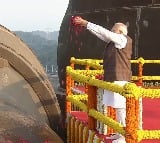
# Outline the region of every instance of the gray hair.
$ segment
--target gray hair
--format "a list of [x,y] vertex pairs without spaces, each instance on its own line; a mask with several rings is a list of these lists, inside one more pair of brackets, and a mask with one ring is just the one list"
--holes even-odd
[[119,26],[119,30],[125,35],[127,35],[128,31],[128,29],[126,25],[122,23],[119,22],[114,24]]

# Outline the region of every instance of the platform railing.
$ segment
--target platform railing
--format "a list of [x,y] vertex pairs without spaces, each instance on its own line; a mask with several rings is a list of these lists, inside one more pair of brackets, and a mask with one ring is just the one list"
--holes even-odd
[[[87,128],[92,131],[96,131],[96,125],[97,121],[98,121],[106,125],[111,129],[106,133],[112,133],[113,131],[118,132],[123,135],[124,135],[127,143],[135,143],[139,142],[144,139],[160,139],[160,130],[144,130],[139,127],[140,118],[139,114],[140,110],[139,101],[143,98],[160,98],[160,91],[159,87],[155,89],[151,88],[147,88],[142,87],[143,80],[155,80],[160,81],[160,76],[143,76],[143,65],[149,63],[160,64],[160,60],[144,60],[142,57],[137,60],[131,60],[131,63],[138,64],[138,75],[132,77],[132,81],[136,81],[137,85],[134,83],[126,83],[123,87],[113,83],[103,81],[97,78],[97,75],[103,75],[103,71],[102,66],[103,60],[83,59],[79,59],[71,58],[71,66],[66,67],[66,93],[67,97],[66,106],[66,112],[71,114],[72,110],[72,105],[76,106],[82,111],[86,112],[88,115],[88,121]],[[109,108],[107,112],[107,116],[97,110],[96,104],[97,104],[97,88],[109,90],[120,94],[126,98],[126,127],[124,127],[119,123],[115,119],[115,112],[113,108]],[[84,84],[85,89],[85,93],[75,96],[72,90],[75,86],[75,82]],[[68,134],[68,142],[74,143],[76,139],[73,136],[76,134]],[[85,69],[76,69],[74,68],[76,64],[83,65]],[[86,100],[86,103],[82,102],[82,100]]]

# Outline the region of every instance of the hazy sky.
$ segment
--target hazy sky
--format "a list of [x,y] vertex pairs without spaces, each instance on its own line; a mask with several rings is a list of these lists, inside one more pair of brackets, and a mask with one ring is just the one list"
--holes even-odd
[[52,31],[59,30],[60,25],[64,16],[66,10],[68,6],[69,0],[0,0],[0,6],[1,4],[0,13],[0,24],[4,26],[13,31],[19,30],[26,31],[42,30],[47,31]]

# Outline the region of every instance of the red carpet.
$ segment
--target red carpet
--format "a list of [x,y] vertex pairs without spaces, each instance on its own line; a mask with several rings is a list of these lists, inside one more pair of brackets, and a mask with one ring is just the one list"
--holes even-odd
[[[160,112],[159,114],[160,110],[160,99],[143,99],[143,129],[150,130],[160,130]],[[160,143],[160,140],[144,140],[142,141],[140,142],[142,143]]]
[[[143,99],[143,129],[150,130],[160,130],[160,112],[159,114],[160,108],[160,99]],[[73,115],[85,123],[86,123],[87,119],[87,114],[84,112],[75,112],[71,114]],[[144,140],[139,143],[160,143],[160,140]],[[106,140],[106,143],[110,143],[112,142],[108,140],[107,142]]]

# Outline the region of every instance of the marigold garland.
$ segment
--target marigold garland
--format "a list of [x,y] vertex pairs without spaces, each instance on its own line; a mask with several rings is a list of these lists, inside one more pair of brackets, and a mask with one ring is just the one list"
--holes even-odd
[[67,100],[71,102],[82,110],[86,112],[88,111],[87,105],[86,105],[83,103],[73,98],[71,97],[73,96],[69,96],[65,98],[67,99]]
[[[92,67],[94,67],[96,69],[97,66],[99,68],[97,69],[102,69],[103,60],[93,59],[76,59],[73,57],[72,56],[70,62],[76,64],[82,65],[86,65]],[[136,63],[139,64],[137,63],[146,64],[150,63],[155,64],[160,64],[160,60],[145,60],[141,57],[136,60],[131,60],[130,59],[131,63]]]
[[142,79],[145,80],[160,80],[160,76],[142,76]]
[[96,69],[102,69],[103,68],[101,64],[102,62],[103,64],[103,60],[89,59],[76,59],[73,57],[72,56],[70,62],[76,64],[82,65],[86,65],[90,67],[92,67]]
[[84,75],[82,75],[76,72],[76,70],[74,70],[68,66],[67,69],[67,73],[71,75],[73,79],[79,82],[86,83],[90,85],[97,86],[97,87],[113,91],[114,92],[120,93],[120,95],[123,91],[123,87],[113,83],[107,82],[105,82],[101,80],[95,79],[95,77],[93,76],[89,77]]
[[[114,120],[116,120],[116,110],[113,108],[109,106],[108,108],[107,106],[107,115],[110,117]],[[107,130],[108,135],[114,133],[114,132],[113,128],[108,127]]]
[[94,79],[96,75],[103,74],[104,72],[104,70],[76,70],[76,73],[81,74],[88,76],[94,76]]
[[136,100],[133,98],[127,98],[126,101],[127,102],[126,107],[126,117],[127,115],[126,122],[126,141],[130,143],[134,143],[137,139],[137,135],[138,123],[138,115],[137,110],[139,109],[137,104],[137,100]]
[[128,83],[124,85],[123,90],[124,88],[122,95],[126,97],[126,98],[129,97],[134,97],[135,99],[139,99],[141,97],[156,98],[160,98],[160,89],[147,89],[138,87],[133,83]]
[[[68,68],[69,71],[68,72],[73,76],[71,77],[75,79],[74,80],[81,82],[84,82],[94,86],[98,86],[97,87],[113,91],[114,92],[120,93],[121,94],[125,96],[126,97],[131,97],[131,96],[136,98],[137,99],[141,97],[143,96],[141,95],[145,95],[145,97],[151,97],[155,95],[156,95],[156,98],[159,98],[160,96],[160,90],[158,89],[143,89],[138,87],[134,84],[133,83],[129,83],[124,86],[124,90],[123,91],[123,87],[120,86],[113,83],[105,82],[101,80],[95,79],[93,78],[95,77],[90,77],[76,73],[76,71],[72,71],[74,70]],[[129,92],[131,93],[128,93]]]
[[74,99],[79,101],[82,100],[86,100],[87,102],[88,98],[88,95],[86,94],[79,94],[77,95],[73,94],[75,95],[68,95],[73,97],[71,98],[75,98]]
[[139,142],[144,139],[160,139],[160,130],[138,130],[137,132],[138,136],[138,140]]
[[112,118],[105,116],[101,113],[96,111],[97,110],[92,109],[88,111],[90,112],[88,113],[90,117],[91,116],[105,124],[111,127],[115,130],[119,132],[119,133],[124,135],[125,134],[125,130],[124,130],[122,125],[119,123],[113,120]]

